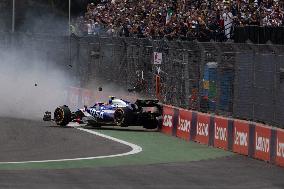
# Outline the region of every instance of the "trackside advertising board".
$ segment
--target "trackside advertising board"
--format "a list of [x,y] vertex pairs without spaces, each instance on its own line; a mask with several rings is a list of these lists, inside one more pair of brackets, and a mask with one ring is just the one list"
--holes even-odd
[[276,137],[276,156],[275,160],[276,164],[281,165],[279,166],[284,166],[284,130],[280,129],[277,129],[276,132],[277,132]]
[[162,127],[161,131],[166,134],[171,135],[172,135],[173,129],[173,123],[174,113],[174,109],[173,107],[164,105],[163,108],[163,120]]
[[210,115],[206,114],[198,113],[197,116],[197,123],[196,132],[195,141],[196,141],[203,144],[208,144],[209,142],[209,131],[210,119]]
[[179,109],[178,123],[176,135],[178,137],[186,140],[190,140],[190,133],[192,121],[192,112],[187,110],[181,109]]
[[92,90],[84,89],[82,89],[82,100],[81,98],[82,102],[82,105],[86,105],[88,106],[93,105],[91,104],[95,102],[93,102],[94,92]]
[[179,108],[167,105],[163,105],[163,121],[161,131],[166,134],[174,136],[188,141],[191,140],[204,144],[231,151],[231,150],[236,153],[273,163],[284,167],[284,129],[275,128],[258,123],[223,117]]
[[79,103],[79,101],[81,93],[81,89],[79,88],[73,87],[69,87],[68,92],[68,97],[67,102],[68,106],[72,108],[74,107],[78,107]]
[[228,119],[220,117],[215,117],[214,122],[214,147],[222,148],[223,149],[227,150],[228,148]]
[[233,152],[240,153],[238,154],[248,155],[249,141],[249,123],[247,122],[236,120],[234,122],[234,127],[233,132],[234,130],[233,139]]
[[264,125],[256,124],[255,131],[255,152],[254,156],[255,158],[267,161],[270,161],[270,144],[271,132],[271,128],[263,126]]

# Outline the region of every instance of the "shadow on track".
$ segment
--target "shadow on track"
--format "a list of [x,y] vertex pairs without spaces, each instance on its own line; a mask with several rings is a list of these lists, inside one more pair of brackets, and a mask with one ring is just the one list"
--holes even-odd
[[145,129],[141,126],[142,127],[135,126],[125,127],[109,126],[96,127],[90,126],[85,126],[82,128],[93,130],[111,130],[123,132],[158,132],[158,129]]
[[79,127],[81,127],[85,129],[96,130],[111,130],[115,131],[132,132],[159,132],[158,129],[145,129],[141,126],[137,126],[121,127],[116,126],[112,125],[110,125],[98,127],[90,125],[74,126],[60,126],[53,124],[47,124],[49,125],[45,125],[45,127],[53,128],[64,129],[69,129]]

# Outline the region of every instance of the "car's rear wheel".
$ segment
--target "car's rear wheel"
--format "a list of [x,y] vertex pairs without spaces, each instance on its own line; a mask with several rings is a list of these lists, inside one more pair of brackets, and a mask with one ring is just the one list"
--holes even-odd
[[72,114],[69,108],[67,108],[69,107],[65,105],[63,106],[57,107],[54,112],[54,121],[55,121],[57,125],[64,126],[66,126],[71,120],[71,116]]
[[117,126],[125,127],[129,126],[129,125],[131,122],[131,116],[128,109],[126,109],[118,108],[114,113],[114,121]]

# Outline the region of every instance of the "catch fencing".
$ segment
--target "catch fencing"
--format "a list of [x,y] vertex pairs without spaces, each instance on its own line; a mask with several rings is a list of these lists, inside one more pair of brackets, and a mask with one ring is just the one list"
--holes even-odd
[[[0,49],[21,49],[26,52],[27,58],[39,57],[51,63],[47,65],[63,70],[73,78],[73,87],[88,88],[94,90],[112,83],[124,90],[135,88],[137,94],[150,98],[158,98],[164,103],[182,108],[228,116],[270,124],[284,128],[284,46],[268,44],[259,45],[244,43],[227,43],[184,41],[174,41],[131,38],[113,38],[92,36],[82,37],[53,36],[17,33],[13,34],[2,33],[0,37]],[[155,51],[161,55],[161,64],[153,64]],[[95,80],[96,85],[89,85]]]
[[[91,80],[100,79],[108,83],[113,82],[126,90],[135,87],[137,91],[145,97],[158,98],[164,103],[183,108],[235,117],[248,120],[252,120],[283,127],[284,119],[284,76],[284,46],[268,44],[263,45],[247,44],[206,42],[208,43],[193,41],[173,41],[130,38],[118,38],[98,37],[92,36],[90,37],[75,38],[78,42],[78,60],[77,64],[81,79],[82,88]],[[161,53],[162,57],[161,64],[154,64],[154,53]]]

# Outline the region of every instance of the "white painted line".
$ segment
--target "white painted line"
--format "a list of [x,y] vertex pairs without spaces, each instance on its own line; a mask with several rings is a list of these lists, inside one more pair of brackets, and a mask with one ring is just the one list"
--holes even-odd
[[90,157],[80,158],[65,159],[49,160],[30,161],[9,162],[0,162],[0,164],[17,164],[34,163],[40,163],[57,162],[70,161],[87,160],[98,159],[109,158],[118,157],[136,154],[141,152],[143,148],[135,144],[131,143],[106,135],[100,133],[95,131],[82,128],[75,128],[77,129],[95,135],[111,140],[117,142],[131,147],[132,149],[131,151],[124,153],[111,155],[101,156]]

